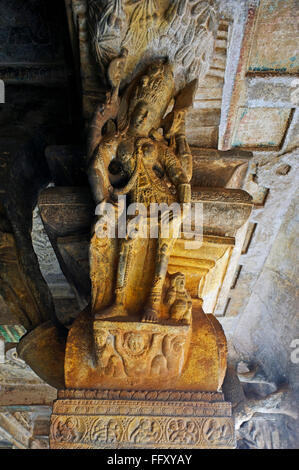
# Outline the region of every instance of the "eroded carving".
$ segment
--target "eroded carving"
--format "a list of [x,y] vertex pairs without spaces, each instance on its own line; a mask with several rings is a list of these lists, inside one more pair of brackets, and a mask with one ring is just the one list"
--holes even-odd
[[149,418],[136,418],[129,424],[128,431],[129,441],[131,441],[138,444],[142,443],[146,444],[150,443],[153,444],[159,441],[161,437],[162,433],[161,425],[157,419]]
[[227,421],[220,421],[215,418],[209,418],[204,422],[202,431],[204,439],[212,444],[219,444],[231,440],[233,434],[233,430],[230,423]]
[[[230,448],[234,447],[234,440],[233,423],[231,417],[226,415],[228,403],[211,403],[209,407],[214,408],[214,417],[206,419],[202,413],[206,404],[201,401],[197,407],[195,402],[191,402],[193,409],[192,416],[186,416],[186,405],[166,401],[152,403],[156,414],[151,414],[146,401],[130,406],[131,402],[129,400],[120,405],[114,400],[105,406],[92,409],[87,414],[88,406],[88,400],[79,400],[74,410],[72,401],[58,400],[55,405],[50,439],[52,448],[93,447],[106,448],[112,448],[116,446],[120,448],[164,447],[175,448],[208,448],[223,447]],[[64,415],[59,413],[67,413],[68,416]],[[114,414],[110,415],[113,409]]]
[[195,420],[189,419],[184,419],[174,419],[169,422],[167,428],[167,432],[169,441],[176,444],[183,445],[184,443],[191,444],[195,444],[199,439],[199,430],[198,425]]
[[[173,112],[162,119],[174,95],[174,85],[172,68],[167,62],[159,61],[149,66],[127,89],[117,111],[113,109],[111,117],[116,118],[117,131],[113,130],[104,137],[99,132],[108,118],[104,110],[95,124],[97,130],[92,132],[90,143],[90,154],[93,155],[89,169],[90,180],[94,195],[100,211],[106,211],[107,203],[114,204],[116,213],[120,215],[121,207],[115,201],[118,196],[126,196],[127,202],[135,205],[142,204],[145,212],[126,221],[127,233],[123,235],[118,234],[118,247],[103,235],[107,229],[107,217],[101,215],[98,219],[91,245],[91,273],[93,292],[93,310],[97,319],[126,316],[131,305],[128,297],[129,279],[134,267],[134,260],[140,249],[140,237],[144,238],[144,221],[150,228],[150,204],[170,205],[175,202],[182,204],[190,202],[191,191],[189,183],[192,173],[192,158],[184,133],[184,112],[193,101],[183,99],[190,94],[190,86],[177,97]],[[143,286],[148,292],[143,294],[145,302],[143,321],[157,321],[163,286],[169,259],[181,221],[180,215],[174,215],[170,221],[169,236],[161,234],[161,219],[158,223],[158,238],[150,246],[155,252],[154,258],[143,269],[153,270],[151,285]],[[117,266],[114,287],[104,285],[111,284],[109,265],[116,255]],[[149,248],[149,233],[145,233],[144,250]],[[157,131],[161,127],[167,132],[164,137]],[[117,104],[117,98],[113,90],[112,101]],[[110,297],[105,297],[105,289],[110,292]],[[111,106],[110,102],[105,104],[108,112]],[[104,304],[113,302],[108,308]],[[131,280],[131,288],[135,285]]]
[[120,420],[114,419],[107,420],[100,418],[93,421],[90,433],[90,438],[92,442],[99,443],[109,443],[109,444],[118,442],[121,440],[123,433],[123,429]]
[[98,320],[94,322],[94,333],[96,348],[96,355],[97,367],[100,368],[102,375],[122,378],[131,377],[138,381],[141,380],[145,381],[150,378],[163,377],[172,377],[180,374],[186,357],[189,341],[190,330],[188,326],[158,325],[143,324],[131,322],[118,322]]
[[190,324],[191,320],[192,304],[191,298],[187,291],[185,287],[185,275],[181,273],[174,273],[170,278],[170,286],[166,294],[165,303],[169,306],[169,310],[170,318],[183,323]]
[[205,1],[179,0],[160,2],[156,0],[144,0],[126,4],[120,0],[111,0],[107,2],[100,0],[88,0],[88,24],[91,35],[91,45],[100,68],[99,72],[102,79],[106,80],[105,71],[112,59],[119,55],[124,48],[131,52],[123,71],[124,79],[128,79],[142,58],[150,55],[155,58],[168,55],[176,70],[177,81],[182,84],[195,78],[204,77],[208,69],[213,51],[214,41],[217,28],[217,17],[215,7],[212,2]]
[[59,442],[77,442],[80,438],[80,434],[78,430],[79,420],[75,417],[57,417],[54,422],[51,428],[51,438]]

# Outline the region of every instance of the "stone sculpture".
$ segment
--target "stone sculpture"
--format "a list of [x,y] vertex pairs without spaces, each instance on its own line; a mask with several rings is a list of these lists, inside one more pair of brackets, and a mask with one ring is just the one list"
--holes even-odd
[[[118,195],[126,195],[128,204],[142,204],[146,211],[145,218],[150,218],[150,204],[166,204],[170,206],[174,201],[182,204],[191,202],[190,182],[192,171],[192,157],[183,133],[168,132],[169,139],[158,133],[158,129],[164,125],[162,119],[173,97],[174,91],[173,73],[170,65],[161,61],[150,65],[145,72],[138,77],[123,98],[117,117],[117,129],[102,138],[95,150],[89,169],[90,180],[96,202],[102,206],[117,200]],[[132,254],[138,255],[138,233],[132,238],[119,239],[119,256],[116,280],[114,304],[102,312],[99,297],[104,297],[102,291],[106,290],[105,284],[112,280],[106,278],[103,269],[98,270],[98,257],[103,266],[103,258],[100,254],[100,245],[107,256],[107,247],[109,241],[103,242],[102,237],[97,243],[99,230],[104,231],[100,225],[107,222],[106,217],[100,216],[91,246],[91,262],[93,289],[95,293],[94,306],[97,318],[126,315],[125,302],[128,277],[132,268]],[[157,321],[163,286],[167,269],[169,256],[175,241],[175,233],[181,220],[178,215],[170,221],[170,238],[164,238],[159,232],[154,259],[154,275],[142,317],[144,321]],[[172,116],[171,128],[175,127],[179,132],[184,125],[184,112],[180,113],[181,119],[173,112],[171,117],[167,115],[164,121],[169,123]],[[181,144],[176,155],[176,141],[179,137]],[[122,179],[126,182],[124,186],[118,187]],[[179,153],[182,148],[186,150],[183,154]],[[94,263],[97,269],[92,269]],[[115,206],[119,213],[120,208]],[[148,268],[152,269],[149,262]],[[172,139],[173,145],[169,145]]]
[[[59,244],[66,234],[70,246],[74,234],[91,228],[89,251],[89,273],[85,270],[82,280],[89,276],[91,281],[90,301],[71,325],[65,341],[51,323],[41,324],[21,341],[18,349],[20,354],[40,375],[61,390],[53,409],[50,442],[51,448],[126,447],[182,447],[186,448],[231,447],[235,446],[231,404],[225,402],[221,389],[226,370],[226,340],[220,324],[213,315],[206,315],[202,308],[201,293],[210,288],[216,292],[228,266],[236,232],[248,219],[252,206],[250,198],[244,191],[192,187],[192,155],[186,137],[186,114],[192,105],[198,82],[203,79],[212,53],[217,21],[211,2],[141,0],[134,2],[91,0],[74,0],[69,7],[78,18],[78,28],[89,26],[89,37],[81,35],[80,47],[84,113],[86,118],[93,114],[89,124],[86,165],[90,189],[50,188],[40,195],[41,217],[59,255],[68,279],[78,286],[79,272],[73,273],[70,260],[64,257]],[[199,202],[203,207],[204,215],[201,242],[195,245],[184,227],[185,218],[189,220],[191,233],[196,233],[194,207]],[[76,200],[77,219],[62,216],[64,209],[59,202],[62,196],[71,203]],[[40,356],[47,358],[47,367],[42,365],[31,346],[39,347]],[[92,87],[97,99],[93,105],[88,91]],[[153,206],[163,208],[153,221]],[[51,359],[48,345],[60,352]],[[167,233],[162,230],[166,218],[169,222]],[[90,59],[87,50],[94,52],[95,62]],[[95,215],[89,194],[93,195]]]

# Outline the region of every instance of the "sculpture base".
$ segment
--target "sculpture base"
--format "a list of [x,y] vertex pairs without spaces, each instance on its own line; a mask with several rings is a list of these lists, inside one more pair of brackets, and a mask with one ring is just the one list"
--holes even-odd
[[213,391],[220,390],[223,382],[226,370],[226,340],[221,325],[214,316],[205,314],[200,306],[193,301],[192,320],[192,325],[180,325],[172,326],[159,323],[144,323],[131,318],[110,321],[106,320],[98,320],[94,321],[92,313],[87,309],[79,315],[73,324],[68,334],[64,366],[65,378],[65,388],[70,389],[92,389],[148,390]]
[[172,448],[176,449],[217,448],[235,448],[234,425],[231,410],[231,404],[224,401],[222,393],[216,392],[141,391],[93,390],[63,390],[58,392],[58,398],[54,404],[51,420],[50,447],[54,449],[98,448],[107,449],[130,449],[134,448],[145,449]]

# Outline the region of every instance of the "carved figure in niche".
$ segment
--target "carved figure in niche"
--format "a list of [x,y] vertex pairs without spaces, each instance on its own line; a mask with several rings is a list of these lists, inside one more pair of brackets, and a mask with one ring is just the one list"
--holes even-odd
[[195,443],[198,439],[198,429],[196,423],[190,420],[186,421],[184,419],[180,419],[176,421],[175,420],[171,421],[168,428],[169,440],[174,443],[185,444],[183,443],[191,444]]
[[110,421],[106,421],[101,419],[97,419],[93,425],[91,432],[91,442],[97,442],[112,443],[120,441],[123,431],[121,424],[118,420],[111,419]]
[[142,355],[145,352],[147,352],[150,346],[150,343],[148,335],[146,337],[144,334],[138,333],[129,333],[125,335],[124,341],[124,345],[130,355],[138,356]]
[[130,441],[137,443],[146,443],[155,442],[158,440],[160,433],[160,427],[157,422],[148,418],[142,418],[137,426],[130,435]]
[[97,333],[95,337],[96,344],[97,360],[97,365],[102,374],[103,375],[117,377],[121,377],[126,375],[124,369],[123,364],[121,359],[118,355],[114,348],[112,335],[108,331],[104,329],[97,329]]
[[[139,216],[139,222],[133,238],[127,236],[119,240],[119,248],[116,284],[114,288],[114,303],[103,309],[97,302],[97,309],[94,313],[96,319],[101,319],[128,315],[124,303],[128,277],[132,264],[133,255],[138,256],[136,245],[143,219],[149,217],[149,208],[151,203],[189,203],[191,198],[190,181],[192,173],[192,157],[184,135],[184,121],[187,102],[195,84],[188,87],[177,95],[173,111],[163,118],[174,96],[174,80],[171,66],[164,61],[158,61],[150,65],[145,72],[136,78],[126,90],[121,101],[118,97],[121,65],[127,56],[125,52],[123,57],[115,59],[110,65],[108,73],[112,87],[112,93],[108,95],[106,106],[97,113],[93,122],[90,144],[91,163],[89,167],[89,177],[95,200],[104,211],[107,202],[114,204],[117,214],[120,209],[116,202],[117,196],[127,196],[127,203],[141,203],[145,206],[147,213]],[[142,320],[153,322],[157,321],[163,286],[169,259],[175,240],[177,230],[181,223],[181,216],[174,214],[170,222],[169,235],[164,239],[159,232],[156,246],[154,279],[147,299]],[[100,245],[91,242],[91,256],[99,256]],[[105,230],[106,218],[99,216],[96,228]],[[96,289],[104,289],[104,285],[112,280],[98,278]],[[107,132],[103,137],[101,130],[106,122]],[[157,131],[164,127],[164,136]],[[108,245],[102,244],[105,249]]]
[[180,374],[182,369],[183,364],[180,360],[184,353],[185,339],[183,336],[166,335],[163,341],[162,348],[163,354],[167,359],[167,367],[169,372],[176,370],[178,365],[180,365],[179,370]]
[[191,320],[192,304],[191,298],[185,287],[185,275],[181,273],[174,273],[170,278],[170,286],[166,294],[165,302],[169,307],[169,314],[172,319],[183,323],[190,324]]
[[97,367],[100,371],[102,376],[123,378],[126,377],[133,377],[143,380],[149,377],[175,376],[180,373],[184,363],[186,344],[188,343],[186,330],[184,331],[185,335],[169,334],[162,332],[149,333],[149,332],[130,331],[123,333],[120,326],[107,332],[106,326],[100,328],[101,322],[97,322],[95,329],[95,339]]
[[210,442],[213,443],[231,439],[233,433],[232,432],[229,422],[225,422],[217,420],[218,419],[211,418],[204,423],[202,432],[205,439]]
[[63,421],[60,419],[56,420],[55,424],[54,425],[53,438],[58,441],[63,441],[72,442],[76,441],[79,437],[79,434],[76,428],[78,424],[76,419],[71,417]]

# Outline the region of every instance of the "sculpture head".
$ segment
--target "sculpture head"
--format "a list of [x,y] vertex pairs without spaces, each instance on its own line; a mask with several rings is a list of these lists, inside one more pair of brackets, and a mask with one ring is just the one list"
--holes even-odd
[[141,136],[147,136],[151,130],[160,127],[161,121],[174,94],[174,80],[171,65],[162,61],[157,61],[146,69],[145,73],[139,77],[128,100],[127,118],[129,122],[129,128],[132,132]]
[[179,272],[180,273],[176,273],[171,276],[171,282],[170,280],[171,287],[176,289],[177,292],[184,292],[185,290],[185,276],[184,274]]
[[146,346],[146,344],[145,339],[143,335],[138,333],[129,333],[126,337],[126,343],[130,353],[135,354],[139,354],[143,352]]
[[101,349],[109,342],[108,339],[108,335],[109,335],[108,331],[102,328],[96,330],[96,334],[95,338],[97,347],[100,349]]

